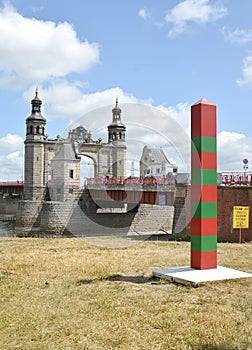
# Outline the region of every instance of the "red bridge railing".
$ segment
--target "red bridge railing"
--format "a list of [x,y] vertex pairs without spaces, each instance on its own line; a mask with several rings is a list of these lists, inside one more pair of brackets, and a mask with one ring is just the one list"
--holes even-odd
[[120,177],[113,177],[109,178],[103,177],[91,178],[87,178],[87,186],[94,185],[128,185],[126,184],[133,185],[147,185],[151,186],[156,185],[175,185],[175,180],[174,176],[165,176],[155,177],[153,176],[145,177],[139,176],[141,177],[130,177],[126,178]]
[[243,185],[248,186],[252,186],[252,174],[240,173],[223,173],[219,175],[219,182],[221,185],[232,186]]
[[[108,177],[86,178],[86,186],[105,185],[143,185],[147,186],[160,185],[175,185],[177,182],[176,176],[170,175],[168,176],[159,176],[153,177],[155,176],[142,177],[144,176],[136,177],[129,177],[125,178],[121,177],[114,177],[106,178]],[[252,174],[248,174],[235,172],[230,173],[224,172],[226,173],[218,173],[218,185],[231,186],[252,186]],[[183,182],[179,181],[179,183],[184,183],[189,185],[190,181]]]
[[20,195],[23,193],[24,183],[23,181],[8,181],[4,182],[0,182],[0,194],[3,195]]

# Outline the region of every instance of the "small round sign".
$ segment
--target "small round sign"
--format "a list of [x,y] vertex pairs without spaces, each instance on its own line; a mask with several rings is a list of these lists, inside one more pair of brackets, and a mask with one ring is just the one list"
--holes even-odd
[[243,162],[246,166],[248,163],[248,159],[244,158],[246,159],[243,159]]

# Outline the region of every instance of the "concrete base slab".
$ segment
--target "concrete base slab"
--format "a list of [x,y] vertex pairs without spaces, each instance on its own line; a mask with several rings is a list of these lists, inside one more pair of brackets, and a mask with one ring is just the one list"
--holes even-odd
[[185,267],[181,267],[163,270],[155,270],[152,272],[153,276],[172,281],[178,283],[187,285],[189,284],[193,285],[197,285],[204,282],[217,281],[231,279],[243,278],[252,277],[252,274],[229,268],[219,266],[213,269],[206,269],[202,270],[196,269],[187,266]]

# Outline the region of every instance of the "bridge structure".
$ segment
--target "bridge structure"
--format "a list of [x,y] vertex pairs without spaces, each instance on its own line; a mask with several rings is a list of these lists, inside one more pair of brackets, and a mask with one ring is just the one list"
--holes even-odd
[[[108,136],[107,143],[100,140],[93,140],[90,132],[81,126],[69,131],[68,138],[49,139],[45,132],[46,120],[41,113],[42,102],[39,98],[37,90],[35,96],[31,102],[32,110],[30,115],[26,120],[24,179],[22,184],[15,183],[12,191],[23,188],[23,196],[19,203],[16,224],[16,236],[62,236],[71,234],[76,235],[133,234],[156,232],[176,233],[185,232],[190,221],[190,214],[186,215],[186,202],[189,198],[190,184],[179,184],[174,177],[126,177],[126,128],[121,119],[121,110],[116,99],[116,104],[112,111],[112,122],[107,126]],[[80,187],[80,156],[85,156],[91,158],[94,164],[94,178],[86,179],[84,188]],[[227,181],[223,181],[223,176],[219,183],[223,189],[229,188],[249,189],[252,185],[251,176],[241,182],[232,182],[232,172]],[[12,187],[8,184],[5,189]]]
[[[165,179],[157,180],[151,177],[135,179],[126,177],[126,128],[121,119],[121,109],[118,104],[118,98],[112,112],[112,121],[107,127],[107,143],[99,139],[93,141],[91,133],[81,125],[69,131],[67,138],[59,137],[55,139],[49,139],[45,132],[46,121],[41,112],[42,101],[38,97],[38,90],[31,102],[32,107],[31,113],[26,119],[25,157],[24,172],[24,194],[18,208],[16,224],[16,236],[53,236],[76,235],[86,236],[148,233],[160,230],[171,233],[173,224],[175,193],[176,189],[175,182],[169,182]],[[94,166],[94,178],[86,180],[85,186],[81,187],[80,168],[81,155],[92,159]]]
[[152,177],[130,177],[123,179],[122,177],[102,178],[89,178],[86,183],[86,187],[93,199],[101,207],[112,206],[117,206],[127,208],[132,208],[132,206],[140,204],[163,205],[173,206],[174,204],[176,189],[174,178],[168,178],[164,176],[159,178]]
[[24,187],[24,181],[7,181],[5,182],[0,182],[0,194],[3,196],[7,196],[12,195],[17,196],[21,196],[23,195]]
[[[93,189],[106,186],[110,187],[116,185],[123,185],[144,186],[145,190],[149,186],[162,185],[160,186],[173,185],[177,184],[176,177],[156,177],[152,176],[148,177],[133,177],[129,176],[128,178],[120,177],[112,177],[114,176],[106,178],[102,177],[97,177],[89,178],[85,179],[85,185],[89,188]],[[232,186],[230,187],[239,186],[247,186],[252,187],[252,174],[241,172],[234,171],[232,172],[219,172],[217,175],[217,182],[218,186]],[[24,191],[24,181],[4,181],[0,183],[0,195],[6,196],[10,195],[14,195],[22,196]],[[180,182],[182,184],[188,184],[186,181],[186,183]]]

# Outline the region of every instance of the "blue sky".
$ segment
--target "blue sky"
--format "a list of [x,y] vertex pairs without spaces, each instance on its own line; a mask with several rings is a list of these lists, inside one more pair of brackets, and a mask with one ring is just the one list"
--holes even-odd
[[[0,98],[1,118],[0,141],[0,181],[21,179],[23,170],[23,143],[25,135],[25,118],[30,114],[30,103],[37,85],[43,102],[42,111],[47,120],[47,133],[51,138],[64,133],[73,122],[77,125],[79,121],[87,123],[86,127],[96,134],[111,121],[111,109],[91,113],[90,120],[82,116],[101,107],[114,105],[117,96],[121,105],[132,103],[156,108],[161,113],[147,117],[145,114],[127,115],[127,108],[123,109],[123,122],[128,123],[129,137],[137,142],[138,135],[142,138],[138,146],[142,147],[145,143],[155,147],[164,146],[161,139],[148,133],[151,127],[153,133],[167,135],[173,130],[172,123],[165,122],[165,114],[177,122],[188,136],[190,126],[190,106],[203,97],[217,105],[218,129],[218,171],[242,171],[242,159],[248,158],[250,172],[252,160],[252,24],[251,20],[252,0],[161,0],[150,1],[80,0],[40,0],[13,0],[0,3]],[[164,151],[171,161],[179,163],[179,159],[168,148]],[[182,132],[175,136],[179,139],[184,137]],[[105,132],[100,131],[105,143]],[[133,126],[138,123],[138,129]]]

